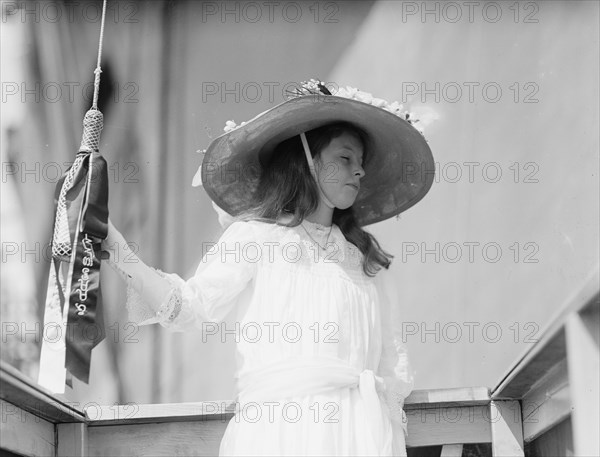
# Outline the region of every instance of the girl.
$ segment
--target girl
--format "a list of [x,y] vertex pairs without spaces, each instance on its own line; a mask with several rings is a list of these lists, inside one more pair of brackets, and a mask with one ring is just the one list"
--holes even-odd
[[[216,245],[204,256],[194,277],[188,280],[147,267],[143,262],[109,262],[129,281],[129,318],[141,324],[157,323],[172,330],[205,329],[234,311],[239,328],[253,328],[252,337],[244,333],[237,344],[236,413],[228,425],[220,445],[220,455],[406,455],[405,441],[407,430],[403,404],[413,387],[412,371],[399,332],[398,308],[388,270],[392,258],[363,227],[399,214],[422,199],[432,185],[433,175],[420,170],[433,170],[433,158],[426,142],[397,103],[391,104],[354,89],[339,89],[334,96],[320,81],[304,82],[293,98],[237,127],[229,121],[226,134],[211,142],[194,182],[200,182],[219,209],[233,218]],[[106,245],[127,243],[111,223]]]

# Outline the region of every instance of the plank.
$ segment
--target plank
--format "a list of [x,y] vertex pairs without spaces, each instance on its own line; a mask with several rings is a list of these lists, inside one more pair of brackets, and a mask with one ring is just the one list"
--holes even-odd
[[424,405],[440,405],[446,403],[462,403],[467,402],[470,404],[487,404],[490,400],[490,393],[488,387],[466,387],[462,388],[414,390],[405,400],[405,409],[413,407],[421,407]]
[[2,419],[0,422],[0,434],[2,438],[0,444],[2,450],[12,452],[16,454],[31,457],[43,457],[54,456],[56,451],[55,440],[55,431],[54,424],[39,417],[15,405],[4,400],[0,400],[0,406],[2,413]]
[[581,313],[574,313],[567,322],[567,343],[569,382],[571,389],[573,436],[573,442],[575,455],[600,455],[600,444],[598,438],[598,431],[600,427],[600,414],[599,409],[600,399],[599,388],[600,382],[599,323],[600,307],[597,302],[595,306]]
[[[183,420],[157,423],[134,423],[115,425],[94,425],[93,421],[88,428],[88,447],[90,456],[114,455],[149,456],[169,456],[174,454],[183,456],[200,455],[217,455],[220,442],[229,421],[223,420],[201,420],[196,418],[188,421]],[[411,447],[454,444],[491,442],[489,406],[482,405],[459,407],[453,406],[407,411],[409,435],[407,445]]]
[[52,423],[71,422],[84,422],[85,418],[84,413],[78,409],[76,404],[39,386],[36,382],[30,379],[5,362],[0,361],[0,398],[10,403],[18,405],[22,409],[47,420]]
[[527,413],[527,417],[523,417],[523,427],[524,441],[530,442],[555,426],[570,416],[571,412],[570,387],[566,385],[551,393],[542,403],[523,403],[523,410]]
[[452,444],[460,444],[492,442],[489,409],[489,405],[474,405],[472,406],[463,406],[437,407],[406,410],[408,425],[408,436],[406,444],[410,447],[430,446]]
[[557,358],[562,358],[566,356],[565,336],[564,331],[566,322],[571,314],[580,312],[593,305],[598,301],[600,274],[597,266],[584,281],[582,287],[570,296],[541,333],[540,339],[531,347],[526,349],[491,391],[492,399],[517,399],[522,397],[530,387],[533,381],[539,378],[549,367],[553,365]]
[[83,423],[65,423],[63,424],[56,424],[57,446],[57,456],[65,457],[69,456],[88,457],[88,448],[87,425]]
[[568,417],[571,413],[571,403],[567,364],[567,359],[558,361],[551,369],[534,384],[530,390],[523,398],[521,402],[523,422],[524,441],[529,442]]
[[218,456],[219,446],[227,425],[227,421],[191,421],[187,422],[175,422],[121,425],[113,426],[89,426],[88,431],[89,456],[126,456],[130,457],[161,456]]
[[549,370],[554,366],[557,360],[566,359],[566,344],[564,328],[559,328],[552,338],[546,341],[544,346],[539,348],[536,353],[526,358],[526,362],[518,367],[512,375],[509,383],[505,384],[503,387],[492,394],[492,399],[502,400],[503,399],[519,399],[525,397],[536,382]]
[[463,446],[462,444],[454,444],[450,445],[446,445],[442,446],[440,457],[460,457],[462,456]]
[[125,404],[104,406],[96,405],[86,408],[85,413],[90,426],[132,424],[142,424],[146,423],[190,421],[199,420],[205,421],[216,420],[228,420],[233,416],[235,409],[235,402],[228,400],[215,400],[215,401],[157,404]]
[[492,437],[492,454],[494,457],[499,456],[506,456],[523,457],[524,453],[523,432],[522,427],[520,406],[518,401],[492,401],[490,404],[491,431]]
[[[235,403],[231,400],[214,400],[216,401],[154,404],[92,405],[85,409],[86,418],[91,425],[107,425],[145,423],[160,421],[179,421],[202,417],[206,420],[218,420],[232,417],[235,410]],[[425,407],[435,407],[443,405],[481,405],[488,404],[490,400],[488,387],[467,387],[465,388],[415,390],[405,401],[405,409],[419,409]]]

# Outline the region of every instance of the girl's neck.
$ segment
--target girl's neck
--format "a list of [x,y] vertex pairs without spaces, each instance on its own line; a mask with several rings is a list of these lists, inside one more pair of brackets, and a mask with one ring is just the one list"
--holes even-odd
[[321,201],[317,210],[312,213],[305,218],[307,221],[327,226],[332,226],[333,213],[334,209],[330,208]]

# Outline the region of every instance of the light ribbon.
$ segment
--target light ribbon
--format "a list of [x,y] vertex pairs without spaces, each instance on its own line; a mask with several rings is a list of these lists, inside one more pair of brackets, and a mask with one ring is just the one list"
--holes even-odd
[[317,186],[324,202],[329,208],[333,209],[335,206],[326,196],[319,182],[314,163],[306,137],[305,133],[301,133],[300,136],[311,173],[313,176],[317,184]]
[[296,396],[315,395],[342,388],[357,387],[365,409],[367,423],[370,429],[371,442],[370,451],[375,455],[392,455],[393,430],[391,423],[383,409],[378,392],[385,392],[385,384],[382,377],[378,376],[370,369],[359,370],[340,358],[327,356],[297,356],[284,359],[257,370],[239,374],[237,383],[238,393],[237,401],[240,409],[251,407],[253,402],[276,401]]
[[107,5],[108,0],[104,0],[97,61],[94,82],[94,95],[92,108],[85,114],[82,141],[74,163],[57,184],[55,198],[55,215],[52,242],[52,254],[44,316],[44,328],[52,326],[53,338],[44,338],[41,350],[38,384],[56,393],[64,393],[65,383],[72,387],[72,375],[84,382],[89,382],[92,349],[105,338],[104,320],[102,314],[100,280],[100,259],[101,241],[106,238],[108,226],[108,178],[106,161],[99,153],[100,134],[103,127],[103,116],[97,107],[100,82],[102,46]]

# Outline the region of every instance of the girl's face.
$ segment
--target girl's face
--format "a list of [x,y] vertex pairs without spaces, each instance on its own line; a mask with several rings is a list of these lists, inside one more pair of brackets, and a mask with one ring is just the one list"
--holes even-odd
[[360,186],[360,179],[366,175],[362,167],[363,151],[362,143],[354,135],[344,133],[332,139],[328,146],[324,148],[315,160],[315,164],[322,189],[328,199],[339,209],[345,209],[351,206],[357,197]]

